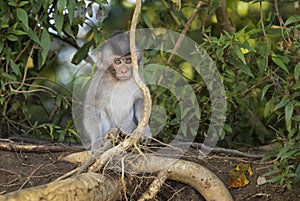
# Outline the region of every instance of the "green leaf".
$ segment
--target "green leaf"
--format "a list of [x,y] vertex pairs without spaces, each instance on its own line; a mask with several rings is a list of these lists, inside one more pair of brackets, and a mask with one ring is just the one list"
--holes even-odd
[[64,16],[59,14],[55,12],[54,15],[55,21],[55,25],[56,29],[60,36],[62,36],[62,29],[64,20]]
[[249,67],[249,66],[242,64],[239,66],[241,71],[246,74],[252,77],[253,79],[254,77],[254,76],[251,71]]
[[299,182],[300,180],[300,162],[297,167],[295,172],[296,176],[296,179],[295,177],[296,182]]
[[288,102],[288,100],[286,96],[284,96],[279,103],[275,105],[274,110],[275,111],[281,108],[286,106]]
[[28,29],[28,17],[27,13],[24,9],[20,8],[17,8],[16,13],[17,13],[17,17],[22,23],[25,27],[26,32]]
[[[31,3],[32,14],[35,16],[38,15],[39,17],[40,13],[39,13],[42,7],[44,2],[48,2],[48,3],[50,2],[51,4],[51,1],[35,1],[33,4],[32,0],[31,1],[32,5]],[[49,9],[49,5],[48,7],[43,10],[46,11]]]
[[267,85],[263,88],[262,93],[261,100],[263,100],[266,93],[269,89],[272,85],[273,87],[273,84],[269,84]]
[[20,66],[20,64],[17,65],[13,60],[10,60],[10,65],[13,71],[16,75],[21,75]]
[[59,14],[63,14],[64,9],[65,9],[67,4],[67,0],[58,0],[57,5],[57,9]]
[[276,55],[272,55],[272,61],[282,69],[286,71],[288,74],[289,72],[283,60],[281,59],[283,58],[281,58]]
[[74,32],[71,28],[71,26],[67,21],[64,25],[64,29],[63,27],[64,32],[68,34],[70,36],[75,40],[76,40],[76,38],[74,34]]
[[152,23],[150,19],[147,15],[143,15],[143,18],[146,24],[149,28],[153,28],[153,27]]
[[235,46],[234,49],[234,51],[237,56],[243,63],[244,64],[246,65],[246,61],[244,55],[243,55],[241,50],[239,46]]
[[269,116],[270,112],[273,111],[274,105],[274,103],[276,99],[274,97],[272,98],[266,103],[264,112],[264,116],[265,118]]
[[280,175],[279,176],[275,176],[270,179],[266,180],[270,183],[273,183],[281,181],[284,177]]
[[76,65],[80,63],[81,61],[87,57],[88,53],[90,48],[93,43],[92,42],[88,42],[86,43],[80,48],[79,48],[75,54],[72,59],[72,63]]
[[40,44],[40,40],[37,35],[31,28],[30,26],[27,32],[28,36],[34,41],[39,44]]
[[294,106],[292,102],[288,102],[290,103],[286,105],[285,108],[285,118],[286,126],[288,131],[291,132],[292,118],[293,114]]
[[74,17],[76,5],[76,1],[74,0],[69,0],[67,5],[69,20],[70,24],[72,24]]
[[9,34],[7,37],[8,40],[13,41],[17,41],[20,39],[18,37],[12,34]]
[[[300,122],[300,115],[294,115],[292,118],[293,122],[294,121]],[[299,126],[299,128],[300,128],[300,127]]]
[[18,80],[15,75],[6,73],[7,72],[2,72],[2,76],[6,78],[10,81],[17,81]]
[[19,30],[13,30],[12,33],[16,35],[27,35],[27,33],[23,31]]
[[286,26],[295,22],[300,21],[300,16],[299,15],[295,15],[290,17],[286,20],[285,25]]
[[300,62],[298,62],[295,67],[294,72],[295,81],[296,79],[297,81],[300,80]]
[[18,7],[22,7],[30,3],[28,2],[30,1],[22,1],[18,3]]
[[2,52],[4,45],[4,43],[1,39],[0,41],[0,52]]
[[8,3],[9,7],[10,6],[16,7],[17,6],[17,2],[13,1],[15,0],[10,0]]
[[293,91],[294,90],[300,89],[300,81],[297,81],[292,87]]
[[41,47],[43,48],[41,53],[42,57],[42,66],[45,62],[50,48],[51,42],[51,40],[50,35],[46,29],[44,28],[42,33],[41,40]]

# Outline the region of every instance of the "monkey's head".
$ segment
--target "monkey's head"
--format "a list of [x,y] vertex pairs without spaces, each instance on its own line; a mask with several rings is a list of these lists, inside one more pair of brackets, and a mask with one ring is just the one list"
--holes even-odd
[[131,56],[130,54],[126,56],[119,56],[115,55],[111,57],[112,62],[110,66],[109,65],[109,70],[113,77],[119,80],[126,80],[131,79],[132,75],[132,65]]
[[[127,80],[132,78],[132,62],[131,58],[130,49],[129,35],[126,33],[118,33],[117,35],[113,35],[112,37],[108,39],[106,43],[102,45],[98,55],[99,62],[103,65],[104,68],[108,68],[108,70],[115,79],[120,80]],[[142,64],[142,54],[139,48],[137,47],[136,49],[137,51],[138,63],[140,67]]]

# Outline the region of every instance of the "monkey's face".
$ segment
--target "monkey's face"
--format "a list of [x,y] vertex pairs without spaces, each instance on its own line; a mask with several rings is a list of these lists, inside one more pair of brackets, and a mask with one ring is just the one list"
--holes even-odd
[[111,67],[110,67],[112,75],[117,79],[120,80],[127,80],[131,78],[132,76],[132,62],[131,57],[129,54],[128,56],[122,57],[114,57],[112,63]]

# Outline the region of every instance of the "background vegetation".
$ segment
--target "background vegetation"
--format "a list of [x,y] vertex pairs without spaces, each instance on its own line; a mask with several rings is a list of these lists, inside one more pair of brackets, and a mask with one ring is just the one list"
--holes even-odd
[[[192,20],[186,35],[200,44],[208,53],[215,62],[220,72],[225,86],[228,106],[227,118],[220,145],[227,147],[256,146],[276,144],[271,153],[266,155],[263,160],[273,160],[273,170],[268,173],[273,176],[270,182],[279,182],[291,189],[291,183],[300,182],[300,34],[299,2],[292,0],[252,1],[222,0],[205,1],[191,19],[199,1],[152,1],[144,0],[139,28],[163,28],[181,32],[188,24],[189,19]],[[62,0],[40,1],[36,0],[22,1],[0,1],[0,61],[1,65],[0,98],[1,115],[0,122],[0,136],[5,137],[9,135],[27,135],[59,141],[79,141],[71,116],[72,85],[78,68],[75,64],[82,64],[91,46],[99,46],[114,30],[128,30],[134,5],[126,1],[113,1],[108,5],[106,1],[96,0],[87,3],[75,0]],[[168,52],[145,52],[145,61],[168,65],[185,76],[196,93],[201,111],[200,126],[195,140],[202,141],[209,124],[210,110],[209,95],[201,76],[194,73],[188,64],[175,57],[170,63]],[[175,99],[167,89],[151,86],[153,102],[166,109],[166,119],[155,119],[155,121],[164,121],[165,125],[157,136],[159,140],[168,141],[177,132],[180,122]],[[220,14],[228,14],[230,20],[228,24],[223,24]],[[218,7],[225,4],[225,11]],[[185,132],[192,135],[197,134]]]

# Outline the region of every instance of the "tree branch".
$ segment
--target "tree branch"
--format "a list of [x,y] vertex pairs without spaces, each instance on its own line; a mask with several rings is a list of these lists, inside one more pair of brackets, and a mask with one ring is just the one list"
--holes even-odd
[[191,24],[196,16],[197,13],[201,7],[208,6],[208,3],[201,1],[199,1],[196,7],[190,17],[185,25],[183,30],[182,31],[180,36],[175,45],[174,49],[167,62],[169,64],[171,64],[171,62],[173,59],[177,50],[179,49],[182,42],[188,30],[191,25]]
[[147,87],[145,84],[141,79],[139,75],[138,68],[138,62],[136,53],[135,36],[136,27],[138,22],[138,17],[140,13],[141,9],[141,0],[137,0],[136,3],[136,8],[135,8],[130,29],[130,48],[132,60],[132,63],[133,75],[136,83],[143,93],[144,97],[144,111],[142,120],[139,124],[136,129],[132,134],[130,138],[132,139],[135,144],[142,135],[143,134],[148,123],[149,118],[151,113],[151,107],[152,103],[149,89]]

